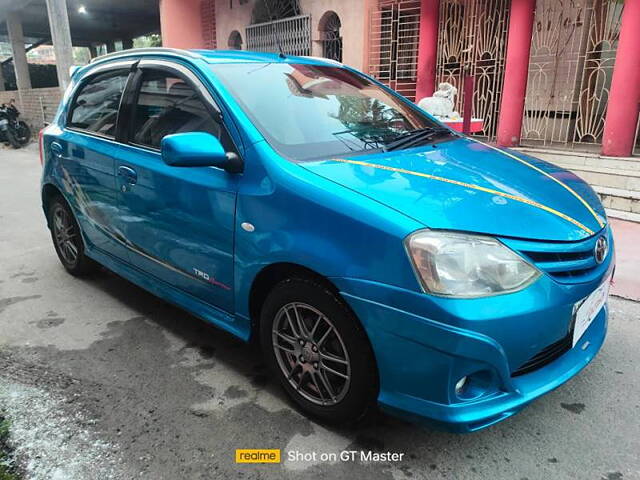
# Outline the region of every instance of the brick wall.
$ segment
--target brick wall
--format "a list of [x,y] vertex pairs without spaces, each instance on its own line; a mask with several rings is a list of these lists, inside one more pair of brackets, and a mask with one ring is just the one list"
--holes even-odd
[[59,103],[62,98],[62,92],[59,87],[52,87],[50,88],[43,88],[18,91],[0,91],[0,103],[7,103],[12,99],[16,100],[17,106],[21,113],[21,119],[25,121],[36,131],[40,129],[45,122],[51,122],[57,111]]
[[202,31],[204,44],[204,48],[209,49],[217,49],[216,32],[215,0],[202,0],[201,7],[201,13]]

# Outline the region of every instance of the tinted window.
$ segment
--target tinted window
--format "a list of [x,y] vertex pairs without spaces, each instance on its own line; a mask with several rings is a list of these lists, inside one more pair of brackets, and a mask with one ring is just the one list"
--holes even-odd
[[363,76],[340,67],[279,63],[260,64],[254,63],[238,64],[216,64],[211,67],[269,143],[286,156],[295,160],[306,160],[380,148],[410,131],[438,125],[434,120]]
[[180,78],[163,71],[147,70],[144,75],[135,111],[131,141],[136,144],[159,148],[163,137],[170,134],[199,131],[210,133],[219,137],[220,127],[194,89]]
[[81,88],[75,98],[70,119],[69,126],[111,137],[114,138],[119,105],[129,74],[128,70],[116,70],[97,75]]

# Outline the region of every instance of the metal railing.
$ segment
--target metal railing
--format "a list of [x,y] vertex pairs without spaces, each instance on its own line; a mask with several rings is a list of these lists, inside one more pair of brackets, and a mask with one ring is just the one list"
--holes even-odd
[[639,116],[636,128],[636,134],[633,148],[632,155],[636,156],[640,156],[640,114]]
[[475,87],[473,97],[473,117],[482,118],[484,122],[484,130],[477,135],[493,140],[496,134],[504,77],[504,70],[510,7],[510,0],[471,0],[463,2],[456,0],[442,0],[440,7],[437,70],[437,82],[449,82],[458,89],[455,109],[463,116],[464,95],[463,84],[465,72],[475,77]]
[[301,15],[274,21],[246,26],[246,35],[247,49],[260,52],[279,52],[278,41],[279,41],[285,54],[304,56],[311,55],[311,19],[310,15]]
[[532,41],[522,134],[522,144],[534,146],[555,146],[597,151],[602,142],[608,99],[620,30],[620,25],[623,3],[618,0],[537,0],[535,22]]
[[342,62],[343,44],[343,40],[340,33],[341,23],[339,17],[332,11],[324,21],[320,33],[320,40],[322,48],[322,56],[326,58]]
[[369,29],[370,35],[369,58],[369,73],[376,78],[410,99],[415,100],[420,14],[420,1],[412,0],[399,0],[395,1],[381,1],[378,9],[371,13]]

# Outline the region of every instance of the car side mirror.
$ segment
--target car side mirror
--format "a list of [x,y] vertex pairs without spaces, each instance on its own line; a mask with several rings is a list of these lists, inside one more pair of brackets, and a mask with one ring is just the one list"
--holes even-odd
[[209,133],[201,132],[189,132],[169,135],[163,138],[161,144],[161,155],[164,162],[168,165],[178,167],[198,167],[211,166],[223,169],[230,173],[241,173],[244,168],[242,160],[234,153],[225,151],[219,139]]

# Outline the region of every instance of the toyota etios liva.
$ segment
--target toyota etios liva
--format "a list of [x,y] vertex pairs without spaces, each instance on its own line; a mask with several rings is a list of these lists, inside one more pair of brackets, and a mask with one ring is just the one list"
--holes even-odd
[[54,122],[42,132],[41,149],[43,159],[42,200],[55,248],[64,267],[73,275],[84,275],[99,263],[145,289],[244,340],[258,338],[267,362],[290,397],[305,413],[325,421],[345,422],[360,418],[375,405],[406,418],[459,431],[473,431],[503,420],[575,375],[594,357],[604,342],[607,320],[606,300],[614,266],[613,240],[605,212],[593,190],[572,173],[518,152],[503,150],[454,132],[403,97],[357,70],[328,60],[242,52],[145,49],[107,55],[76,71]]

